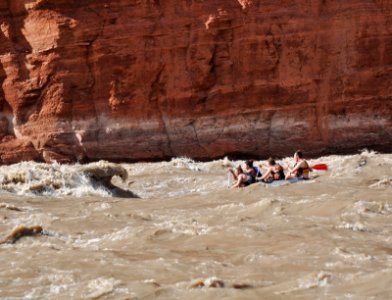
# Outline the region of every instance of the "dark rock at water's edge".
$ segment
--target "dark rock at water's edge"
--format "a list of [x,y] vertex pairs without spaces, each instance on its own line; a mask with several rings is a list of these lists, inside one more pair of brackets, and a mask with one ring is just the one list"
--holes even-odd
[[299,147],[312,156],[334,153],[353,153],[365,148],[392,152],[392,0],[380,1],[351,0],[343,1],[312,1],[294,0],[290,2],[257,0],[177,1],[128,1],[22,0],[14,1],[0,0],[0,138],[0,163],[9,164],[25,160],[69,162],[88,162],[103,159],[116,162],[149,161],[185,156],[203,160],[226,156],[263,158],[273,155],[277,157],[289,156]]

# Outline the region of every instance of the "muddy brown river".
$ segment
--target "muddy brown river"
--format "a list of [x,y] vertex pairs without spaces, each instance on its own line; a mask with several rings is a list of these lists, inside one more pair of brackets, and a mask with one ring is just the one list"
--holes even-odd
[[[242,189],[230,190],[227,168],[243,162],[224,160],[201,163],[183,158],[161,163],[113,164],[103,162],[87,165],[50,165],[27,162],[0,168],[0,255],[1,259],[0,280],[0,298],[5,299],[392,299],[392,154],[381,154],[365,151],[359,154],[348,156],[331,156],[310,160],[310,164],[327,163],[329,171],[313,171],[310,181],[274,186],[258,183]],[[291,157],[281,163],[291,163]],[[27,231],[36,225],[36,231]]]

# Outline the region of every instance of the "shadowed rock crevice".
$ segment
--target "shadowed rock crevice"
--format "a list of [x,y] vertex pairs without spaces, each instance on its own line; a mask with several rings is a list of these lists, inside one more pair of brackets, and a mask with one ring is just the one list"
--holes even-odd
[[152,105],[155,109],[154,110],[157,115],[162,127],[163,131],[166,136],[166,147],[162,149],[165,153],[165,156],[175,156],[175,151],[172,147],[171,142],[171,137],[168,128],[166,117],[166,113],[160,102],[166,101],[165,96],[166,96],[166,92],[164,84],[164,81],[162,81],[162,77],[165,70],[165,65],[162,65],[159,69],[155,77],[152,81],[151,86],[151,91],[149,97],[150,101]]
[[99,29],[95,36],[93,36],[92,40],[88,41],[86,53],[86,62],[88,69],[89,74],[88,74],[91,79],[91,83],[89,87],[90,91],[89,90],[89,95],[93,96],[92,99],[93,106],[95,114],[95,118],[97,121],[99,112],[96,103],[95,99],[93,95],[95,94],[96,76],[95,63],[96,63],[94,59],[94,49],[95,43],[103,34],[105,27],[105,23],[108,21],[101,14],[93,9],[89,8],[96,16],[96,17],[100,22]]
[[[17,95],[12,95],[12,98],[16,96],[17,102],[11,101],[15,99],[6,99],[11,106],[15,116],[15,124],[23,124],[25,120],[24,110],[25,112],[25,106],[29,106],[35,103],[36,98],[32,90],[28,88],[28,81],[30,77],[30,73],[27,67],[27,61],[26,56],[32,53],[32,48],[30,44],[23,33],[24,21],[28,14],[27,10],[21,5],[15,1],[7,0],[3,11],[0,11],[3,26],[0,32],[0,40],[2,41],[4,49],[0,54],[1,55],[0,59],[4,68],[4,63],[7,62],[8,76],[12,78],[6,78],[2,81],[7,81],[7,85],[12,82],[16,85],[14,89]],[[7,94],[11,94],[11,87],[10,90]],[[22,85],[26,82],[26,86]]]
[[195,136],[196,138],[198,148],[199,147],[205,151],[204,155],[207,157],[209,157],[208,150],[209,149],[204,146],[203,145],[200,140],[197,130],[194,123],[196,122],[192,121],[190,124],[190,125],[193,130]]

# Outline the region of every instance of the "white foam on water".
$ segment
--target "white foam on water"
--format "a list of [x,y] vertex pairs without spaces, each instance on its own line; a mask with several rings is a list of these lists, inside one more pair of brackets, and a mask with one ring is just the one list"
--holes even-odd
[[307,289],[317,287],[323,287],[327,285],[330,281],[332,276],[331,274],[327,272],[321,271],[321,272],[317,274],[318,275],[314,277],[309,279],[301,279],[299,282],[299,289]]
[[266,254],[262,252],[256,252],[246,256],[244,259],[245,262],[250,263],[262,263],[268,261],[269,263],[273,261],[276,261],[280,259],[279,256],[277,256],[270,254]]
[[205,164],[200,163],[196,163],[193,159],[185,157],[181,157],[179,158],[173,158],[171,161],[171,163],[174,167],[179,168],[188,169],[192,171],[200,171],[204,169],[205,168],[203,168]]
[[[392,211],[392,207],[389,203],[383,202],[368,201],[364,200],[360,200],[360,201],[355,202],[353,206],[352,207],[352,214],[357,215],[363,214],[370,215],[387,215],[391,213]],[[349,212],[345,214],[350,214],[350,212]]]
[[344,258],[346,260],[352,261],[356,264],[360,262],[372,261],[376,259],[375,256],[367,254],[362,253],[358,253],[350,251],[345,249],[339,248],[335,248],[333,252],[335,254],[339,256]]
[[69,241],[74,245],[78,247],[85,248],[94,249],[92,250],[97,250],[101,248],[103,244],[130,239],[135,235],[135,229],[129,226],[125,227],[116,231],[102,235],[97,236],[96,232],[88,232],[82,235],[78,235],[76,239]]
[[[195,161],[189,158],[179,157],[168,162],[123,164],[115,164],[103,161],[86,165],[73,165],[47,164],[31,162],[24,162],[13,165],[0,167],[0,192],[9,193],[24,196],[41,196],[54,197],[71,196],[80,197],[89,196],[112,197],[115,193],[110,184],[112,177],[118,176],[124,180],[128,177],[131,182],[124,190],[131,190],[143,198],[171,197],[177,197],[194,194],[206,195],[211,192],[220,191],[231,185],[232,179],[227,171],[228,166],[244,165],[244,161],[240,160],[231,161],[227,158],[204,163]],[[362,185],[361,179],[366,175],[373,175],[372,183],[363,184],[363,188],[382,189],[388,189],[392,186],[391,181],[392,159],[387,155],[382,155],[369,151],[364,151],[358,155],[338,156],[328,156],[309,160],[309,164],[326,163],[329,167],[329,171],[314,171],[318,174],[317,182],[324,181],[328,178],[335,180],[345,179],[349,185],[355,179],[357,184]],[[294,164],[291,156],[277,161],[285,166]],[[312,180],[301,184],[313,186],[316,181]],[[257,166],[266,161],[255,161],[253,165]],[[337,181],[338,185],[347,183]]]
[[75,286],[76,282],[74,274],[72,271],[56,270],[46,270],[46,272],[50,272],[48,276],[47,274],[47,279],[49,280],[50,284],[49,290],[49,294],[60,294],[70,289],[70,287]]
[[105,202],[103,203],[99,203],[96,205],[94,205],[93,210],[96,211],[103,211],[108,210],[112,208],[112,205],[109,203]]
[[190,221],[191,220],[182,220],[179,219],[175,220],[165,220],[159,223],[155,222],[154,221],[154,226],[158,229],[165,230],[169,232],[177,234],[181,234],[193,236],[198,235],[204,235],[208,234],[211,230],[211,228],[206,224],[201,224],[197,221],[194,219]]
[[392,177],[386,177],[381,179],[375,183],[370,185],[369,188],[377,189],[381,189],[392,188]]
[[368,228],[363,224],[359,222],[353,223],[346,222],[342,222],[342,223],[335,227],[338,229],[348,229],[357,232],[363,232],[368,230]]
[[57,220],[59,220],[59,217],[53,216],[53,215],[49,213],[44,213],[38,212],[34,213],[29,212],[22,214],[18,214],[18,218],[12,218],[8,220],[8,224],[14,226],[12,227],[23,226],[31,226],[38,225],[43,226]]
[[0,190],[6,193],[10,193],[22,196],[48,196],[52,197],[71,196],[80,197],[92,195],[104,197],[109,197],[113,196],[113,192],[108,185],[112,177],[117,176],[125,179],[127,175],[126,170],[119,165],[103,161],[86,165],[61,165],[57,163],[49,164],[30,162],[23,162],[13,165],[0,167]]
[[276,292],[277,295],[286,294],[287,294],[298,291],[317,288],[324,287],[328,285],[331,281],[333,277],[331,273],[323,271],[321,271],[317,274],[311,274],[299,279],[294,283],[296,284],[288,284],[292,286],[282,291]]
[[84,295],[87,298],[97,299],[98,298],[109,294],[113,292],[116,287],[117,286],[121,284],[121,281],[117,280],[113,278],[103,278],[102,277],[89,281],[87,285],[87,289],[88,289]]

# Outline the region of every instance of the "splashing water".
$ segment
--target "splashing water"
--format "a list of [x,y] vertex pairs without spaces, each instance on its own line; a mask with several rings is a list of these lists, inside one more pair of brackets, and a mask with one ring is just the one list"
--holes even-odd
[[[3,265],[0,274],[0,298],[11,299],[89,298],[96,299],[136,298],[143,299],[270,299],[278,298],[301,299],[390,298],[392,288],[392,155],[365,151],[359,154],[347,156],[328,156],[308,161],[312,165],[325,162],[329,167],[329,171],[313,171],[309,181],[277,186],[255,184],[243,189],[232,190],[228,188],[232,181],[226,169],[245,162],[225,159],[202,163],[186,158],[176,158],[169,162],[126,164],[102,162],[85,165],[51,165],[28,162],[0,167],[0,240],[9,241],[0,245]],[[292,158],[284,158],[279,163],[292,164]],[[25,230],[43,228],[41,232]],[[141,198],[124,199],[137,196]]]
[[126,181],[127,176],[126,170],[119,165],[101,161],[87,165],[71,165],[47,164],[31,162],[24,162],[9,166],[0,166],[0,189],[4,192],[12,193],[23,196],[32,196],[37,195],[58,197],[59,196],[74,196],[79,197],[93,195],[106,197],[114,195],[110,183],[114,175]]

